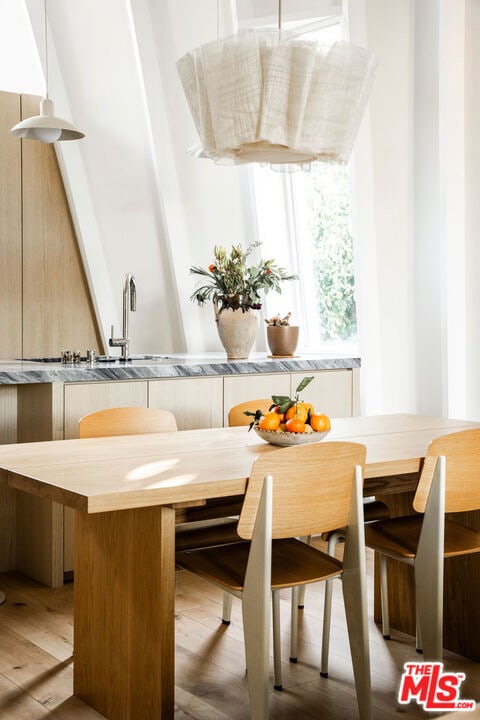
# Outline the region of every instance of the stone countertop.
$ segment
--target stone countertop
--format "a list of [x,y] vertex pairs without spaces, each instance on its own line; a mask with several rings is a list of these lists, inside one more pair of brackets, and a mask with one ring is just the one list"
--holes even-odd
[[84,362],[74,365],[66,365],[52,358],[15,360],[6,359],[0,360],[0,385],[6,385],[61,382],[65,383],[121,380],[152,379],[183,377],[220,376],[243,374],[294,372],[306,372],[316,370],[349,369],[360,367],[360,359],[345,356],[314,354],[304,354],[289,358],[272,358],[262,353],[253,353],[248,360],[227,360],[225,355],[220,353],[206,353],[199,355],[190,354],[152,355],[133,356],[132,360],[125,362],[114,360],[101,360],[92,364]]

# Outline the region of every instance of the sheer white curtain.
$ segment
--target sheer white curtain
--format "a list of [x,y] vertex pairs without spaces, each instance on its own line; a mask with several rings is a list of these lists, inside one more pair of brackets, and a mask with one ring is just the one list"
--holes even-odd
[[480,111],[473,74],[479,52],[474,40],[480,21],[479,4],[469,0],[426,0],[420,3],[391,0],[351,0],[347,4],[351,40],[377,52],[380,62],[367,115],[355,147],[354,172],[354,220],[357,243],[357,279],[359,322],[362,362],[362,409],[367,413],[410,411],[480,419],[479,341],[480,327],[473,309],[479,306],[480,293],[477,281],[480,259],[477,241],[480,218],[474,190],[478,185],[480,147],[476,131]]

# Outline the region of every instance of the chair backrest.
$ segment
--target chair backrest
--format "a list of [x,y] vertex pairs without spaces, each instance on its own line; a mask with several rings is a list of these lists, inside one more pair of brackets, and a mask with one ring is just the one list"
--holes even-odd
[[424,512],[430,489],[436,458],[441,455],[446,457],[445,508],[445,512],[463,512],[480,508],[480,427],[444,435],[433,440],[429,447],[413,504],[415,511]]
[[244,426],[248,425],[252,422],[253,418],[249,416],[244,415],[244,411],[249,411],[254,412],[259,409],[264,415],[268,412],[273,403],[272,398],[256,399],[247,401],[234,406],[229,410],[228,417],[228,423],[230,427],[239,426]]
[[241,538],[251,539],[264,477],[270,474],[273,478],[273,506],[272,535],[273,539],[312,535],[342,527],[348,524],[356,466],[365,467],[366,447],[358,443],[344,442],[320,442],[280,449],[262,456],[253,464],[238,525],[238,532]]
[[178,430],[174,415],[168,411],[154,408],[136,407],[116,407],[102,410],[83,416],[79,421],[79,437],[83,438],[152,433]]

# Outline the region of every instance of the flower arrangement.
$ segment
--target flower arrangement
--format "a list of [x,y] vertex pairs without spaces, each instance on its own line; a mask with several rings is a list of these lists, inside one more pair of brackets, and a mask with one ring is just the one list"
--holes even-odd
[[206,279],[189,298],[201,305],[210,299],[216,307],[220,304],[220,311],[227,307],[234,309],[240,308],[244,311],[250,308],[255,309],[261,308],[261,290],[266,294],[271,290],[281,293],[281,282],[296,279],[297,275],[289,275],[285,269],[278,266],[273,259],[266,260],[262,259],[255,265],[248,265],[248,258],[256,247],[261,243],[251,243],[245,250],[241,245],[232,246],[230,253],[220,246],[214,246],[214,262],[206,269],[196,266],[190,267],[190,273],[198,275]]

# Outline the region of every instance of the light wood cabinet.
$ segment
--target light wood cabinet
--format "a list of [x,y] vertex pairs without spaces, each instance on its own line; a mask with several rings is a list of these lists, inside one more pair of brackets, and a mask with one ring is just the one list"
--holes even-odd
[[148,406],[171,411],[175,416],[179,430],[183,430],[210,427],[218,427],[222,426],[223,406],[223,379],[219,377],[203,377],[199,378],[182,378],[153,380],[148,383],[149,389]]
[[358,414],[355,404],[356,393],[355,386],[356,377],[352,370],[342,370],[330,370],[295,373],[290,375],[291,383],[290,392],[293,399],[297,387],[304,377],[311,376],[315,378],[300,395],[300,399],[313,403],[316,412],[325,413],[331,418],[340,417],[347,417]]
[[305,371],[288,374],[265,374],[238,376],[229,376],[224,378],[224,425],[228,425],[228,411],[232,406],[250,399],[268,398],[274,395],[286,395],[293,398],[297,387],[304,377],[313,375],[314,379],[300,395],[301,399],[312,402],[317,412],[323,412],[333,418],[338,417],[347,417],[359,414],[358,397],[358,371],[346,369],[336,370]]
[[7,358],[20,357],[22,352],[22,236],[21,145],[17,138],[9,134],[10,128],[20,120],[20,96],[10,93],[0,92],[0,267],[0,306],[3,310],[0,314],[0,357]]
[[0,92],[0,307],[0,357],[7,358],[58,356],[63,348],[77,349],[84,352],[89,346],[104,351],[90,295],[59,167],[53,145],[19,139],[9,133],[10,128],[22,119],[38,113],[39,97]]
[[240,403],[250,400],[268,398],[274,394],[279,395],[290,395],[290,390],[291,386],[289,374],[267,374],[245,375],[228,376],[224,378],[224,415],[223,422],[224,426],[228,425],[228,412],[231,407]]
[[[81,258],[53,145],[27,141],[23,143],[22,162],[23,194],[23,313],[24,317],[23,352],[24,357],[58,356],[63,348],[71,348],[85,352],[86,348],[101,348],[101,343]],[[22,96],[22,114],[28,116],[38,113],[38,97]]]
[[104,382],[69,384],[65,385],[64,394],[64,439],[78,438],[78,423],[80,418],[87,414],[111,407],[117,407],[138,406],[147,407],[148,389],[147,381],[118,381],[114,382]]

